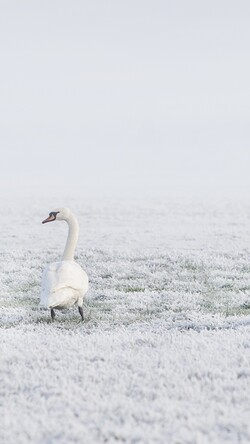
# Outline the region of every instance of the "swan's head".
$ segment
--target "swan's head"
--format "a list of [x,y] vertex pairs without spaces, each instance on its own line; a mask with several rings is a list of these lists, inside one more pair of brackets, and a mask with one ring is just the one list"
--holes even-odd
[[49,215],[46,219],[42,221],[43,224],[49,222],[51,222],[57,220],[68,220],[71,214],[71,211],[67,208],[58,208],[49,213]]

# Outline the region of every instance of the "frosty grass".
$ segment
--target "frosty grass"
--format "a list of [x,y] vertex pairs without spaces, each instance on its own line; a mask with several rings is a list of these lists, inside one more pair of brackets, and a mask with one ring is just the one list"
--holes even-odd
[[49,312],[38,309],[42,269],[47,263],[59,259],[64,247],[67,231],[66,224],[59,222],[42,227],[41,220],[61,202],[41,200],[35,203],[27,199],[26,203],[18,201],[6,201],[1,217],[2,235],[1,253],[0,322],[1,330],[0,353],[0,415],[1,419],[0,442],[5,444],[28,443],[45,444],[54,443],[178,443],[250,443],[250,208],[247,203],[177,201],[169,199],[145,201],[95,201],[69,199],[65,204],[75,212],[79,220],[81,232],[75,259],[89,273],[90,289],[84,305],[85,323],[81,322],[77,308],[57,313],[55,321],[51,322]]

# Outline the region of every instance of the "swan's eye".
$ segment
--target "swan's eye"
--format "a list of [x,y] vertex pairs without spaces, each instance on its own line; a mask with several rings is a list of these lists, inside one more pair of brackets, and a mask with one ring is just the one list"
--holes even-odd
[[49,215],[50,217],[54,217],[55,220],[56,218],[56,217],[59,212],[60,211],[56,212],[50,212]]

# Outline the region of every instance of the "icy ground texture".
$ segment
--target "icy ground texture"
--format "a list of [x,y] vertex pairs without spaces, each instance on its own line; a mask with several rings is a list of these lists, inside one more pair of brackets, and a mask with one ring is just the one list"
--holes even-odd
[[81,234],[77,250],[77,261],[89,273],[91,287],[85,305],[85,323],[81,322],[77,309],[56,313],[56,321],[52,323],[48,312],[38,309],[41,274],[46,263],[60,258],[66,236],[66,225],[60,222],[42,226],[41,220],[61,202],[29,199],[25,202],[6,201],[2,206],[1,220],[2,238],[0,256],[0,324],[1,330],[0,353],[0,443],[27,443],[45,444],[54,443],[160,443],[164,444],[249,443],[250,437],[250,206],[243,203],[223,202],[211,203],[163,201],[127,202],[104,202],[69,199],[64,203],[77,213],[81,229]]

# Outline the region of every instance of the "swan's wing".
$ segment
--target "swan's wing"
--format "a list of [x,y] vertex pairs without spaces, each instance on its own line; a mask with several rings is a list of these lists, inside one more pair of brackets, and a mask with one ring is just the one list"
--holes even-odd
[[73,305],[82,294],[86,293],[88,286],[88,279],[87,275],[75,261],[62,261],[60,262],[56,262],[48,265],[44,271],[42,279],[42,287],[40,304],[43,306],[54,306],[58,305],[60,301],[62,302],[66,299],[71,301],[70,305]]
[[81,268],[78,264],[73,261],[62,261],[49,265],[49,280],[51,287],[55,291],[61,288],[66,287],[70,287],[79,290],[86,284],[87,276],[85,272]]

